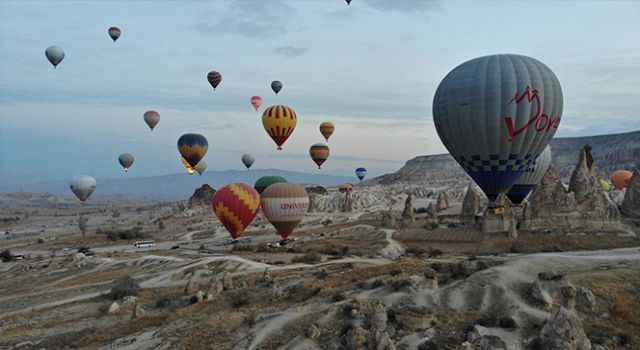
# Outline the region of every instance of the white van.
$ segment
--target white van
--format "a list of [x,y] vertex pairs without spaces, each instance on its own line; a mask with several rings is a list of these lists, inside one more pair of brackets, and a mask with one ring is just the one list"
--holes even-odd
[[140,248],[155,247],[155,241],[137,241],[139,242],[135,242],[134,245],[136,248]]

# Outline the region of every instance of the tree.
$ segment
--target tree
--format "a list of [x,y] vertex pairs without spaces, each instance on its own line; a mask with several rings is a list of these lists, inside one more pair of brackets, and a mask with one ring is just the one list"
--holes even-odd
[[9,262],[13,260],[13,257],[10,251],[9,250],[5,250],[0,253],[0,260],[3,262]]
[[87,227],[88,218],[83,215],[82,214],[78,220],[78,226],[82,234],[83,239],[84,238],[86,233]]
[[233,307],[235,307],[237,312],[239,311],[240,307],[249,304],[249,296],[247,290],[243,289],[241,289],[234,291],[230,291],[227,297]]
[[113,299],[117,300],[126,296],[138,296],[140,287],[138,282],[131,277],[127,275],[119,278],[113,281],[112,284],[111,295]]

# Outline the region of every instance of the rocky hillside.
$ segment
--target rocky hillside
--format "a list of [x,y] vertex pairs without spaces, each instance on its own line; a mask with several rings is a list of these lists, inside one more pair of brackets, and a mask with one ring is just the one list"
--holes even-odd
[[[582,147],[589,144],[592,148],[596,169],[596,175],[601,178],[607,178],[610,173],[618,169],[634,169],[640,167],[640,130],[628,133],[568,138],[556,138],[551,141],[553,156],[553,164],[564,180],[568,181],[577,161]],[[370,185],[389,185],[403,183],[419,184],[429,187],[439,188],[444,187],[464,188],[470,179],[462,169],[449,154],[440,154],[438,155],[419,156],[410,160],[397,172],[377,177],[365,182]]]

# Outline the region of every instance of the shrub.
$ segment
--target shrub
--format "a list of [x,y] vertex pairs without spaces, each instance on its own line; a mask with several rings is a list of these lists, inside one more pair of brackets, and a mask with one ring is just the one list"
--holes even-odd
[[37,241],[37,243],[41,244],[45,242],[43,238],[38,238]]
[[140,288],[138,282],[129,276],[124,276],[112,281],[111,296],[114,300],[120,299],[126,296],[138,296]]
[[407,278],[402,278],[404,279],[396,280],[392,283],[392,287],[394,291],[398,292],[407,287],[411,286],[413,284],[412,283],[411,279]]
[[400,269],[392,269],[394,270],[390,270],[390,272],[389,272],[391,276],[395,276],[394,277],[399,275],[403,273],[402,272]]
[[429,249],[429,258],[432,258],[441,256],[444,253],[441,250],[437,249]]
[[312,252],[310,253],[292,258],[292,263],[307,263],[309,264],[319,262],[321,259],[320,255],[316,252]]
[[371,289],[374,289],[385,286],[385,282],[383,280],[379,279],[378,279],[374,281],[373,282],[371,285]]
[[9,262],[13,260],[13,258],[12,254],[9,250],[5,250],[0,253],[0,260],[3,262]]
[[246,289],[240,289],[238,290],[229,292],[227,295],[227,298],[233,307],[236,308],[236,311],[239,311],[240,307],[244,306],[249,304],[249,295]]
[[525,252],[524,251],[524,246],[523,244],[519,242],[514,242],[509,249],[509,252],[517,254]]
[[483,260],[479,260],[476,265],[479,271],[484,270],[490,267],[488,263],[487,262]]
[[342,301],[346,299],[346,296],[344,295],[345,294],[340,292],[333,295],[332,295],[331,299],[333,302],[337,302]]
[[561,252],[564,250],[561,248],[556,244],[552,244],[554,243],[550,244],[545,244],[542,249],[542,252]]
[[323,279],[329,276],[328,272],[325,270],[323,269],[319,271],[314,275],[317,279]]
[[155,308],[162,309],[167,307],[171,305],[172,303],[171,299],[169,296],[165,295],[161,296],[156,300]]

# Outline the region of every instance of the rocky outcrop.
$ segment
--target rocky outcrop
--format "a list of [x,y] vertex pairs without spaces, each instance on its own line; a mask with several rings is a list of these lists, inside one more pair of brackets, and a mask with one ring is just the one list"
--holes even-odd
[[108,314],[112,314],[118,312],[120,308],[117,302],[113,302],[108,309]]
[[465,226],[473,226],[477,224],[477,217],[482,214],[482,212],[485,203],[484,198],[481,194],[477,186],[472,182],[470,182],[463,200],[462,204],[461,219]]
[[552,350],[587,350],[591,349],[591,342],[587,337],[583,327],[582,322],[575,310],[568,309],[563,306],[559,306],[552,314],[550,318],[541,330],[540,337],[541,348]]
[[374,308],[372,313],[371,322],[371,330],[375,332],[376,331],[382,332],[386,331],[388,318],[386,308],[381,304],[377,304]]
[[438,288],[438,284],[437,273],[434,269],[430,268],[427,268],[423,273],[424,277],[424,281],[419,285],[423,289],[436,289]]
[[284,294],[283,288],[281,287],[276,283],[274,283],[272,287],[271,293],[273,298],[278,299],[282,298]]
[[393,211],[390,207],[388,211],[383,211],[381,214],[380,220],[383,227],[390,228],[394,228],[398,226],[401,221],[401,215],[398,214],[400,213]]
[[192,277],[187,281],[187,283],[184,290],[185,294],[194,294],[198,292],[200,288],[200,286],[198,282]]
[[315,193],[313,194],[326,195],[329,193],[325,187],[321,186],[310,186],[305,188],[308,194]]
[[579,310],[584,311],[593,311],[596,306],[596,299],[594,294],[587,288],[582,287],[577,290],[576,301],[577,306]]
[[317,326],[312,324],[307,331],[307,333],[306,334],[309,339],[315,340],[319,338],[321,334],[321,331]]
[[445,210],[449,208],[450,207],[449,198],[446,191],[443,191],[439,193],[436,204],[436,209],[439,211]]
[[133,310],[131,319],[134,320],[140,318],[144,316],[146,312],[137,302]]
[[207,298],[208,300],[212,300],[213,298],[218,296],[224,289],[223,282],[219,279],[215,277],[211,279],[208,290],[207,291]]
[[432,203],[430,203],[427,209],[427,215],[428,213],[426,224],[426,228],[428,229],[432,229],[437,228],[439,224],[439,220],[437,210],[435,205],[432,201]]
[[495,206],[489,207],[485,210],[482,229],[484,233],[493,234],[506,235],[510,237],[517,237],[517,228],[516,230],[517,219],[510,200],[504,193],[498,195],[495,201]]
[[211,187],[206,183],[199,188],[195,190],[193,195],[190,197],[188,202],[189,208],[194,208],[200,206],[210,206],[212,199],[215,194],[216,190]]
[[234,280],[232,275],[228,273],[226,273],[223,275],[222,282],[224,291],[225,290],[231,290],[235,289],[234,286]]
[[367,340],[369,337],[369,332],[359,326],[356,326],[348,331],[346,335],[346,344],[348,349],[355,350],[363,350],[367,348]]
[[623,200],[620,208],[620,212],[624,215],[631,218],[636,219],[640,219],[640,170],[636,170],[631,178],[629,183],[625,189],[624,199]]
[[592,230],[611,229],[619,226],[620,215],[615,205],[606,193],[600,189],[594,176],[595,168],[590,148],[587,146],[581,151],[578,163],[572,176],[568,192],[554,167],[550,167],[539,186],[533,192],[524,210],[524,218],[522,228],[529,230],[557,229],[564,230]]
[[405,200],[405,205],[402,214],[401,223],[403,228],[406,228],[411,227],[415,224],[414,211],[414,204],[413,197],[410,193]]
[[309,193],[309,205],[308,212],[337,212],[359,210],[368,209],[377,206],[388,207],[391,203],[388,197],[388,193],[380,189],[376,190],[360,187],[347,195],[337,192],[330,192],[326,194],[320,194],[312,192]]

